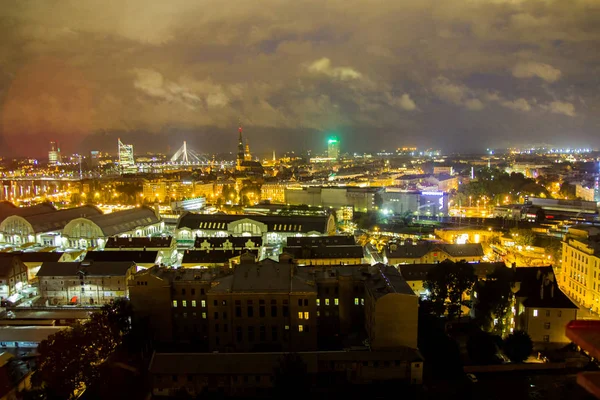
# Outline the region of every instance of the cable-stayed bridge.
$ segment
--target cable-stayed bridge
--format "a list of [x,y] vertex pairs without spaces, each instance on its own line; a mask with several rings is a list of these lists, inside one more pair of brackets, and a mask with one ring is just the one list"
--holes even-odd
[[171,158],[169,162],[173,163],[187,165],[205,165],[210,163],[209,159],[196,153],[196,152],[188,148],[185,140],[183,144]]

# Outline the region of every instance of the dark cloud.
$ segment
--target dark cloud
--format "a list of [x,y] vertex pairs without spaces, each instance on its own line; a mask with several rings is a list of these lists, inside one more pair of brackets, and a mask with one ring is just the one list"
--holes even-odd
[[[327,134],[337,131],[348,151],[376,150],[410,144],[456,150],[472,150],[522,141],[597,146],[600,70],[600,4],[595,0],[417,0],[329,1],[233,0],[225,3],[214,0],[115,0],[59,1],[7,0],[0,11],[0,102],[4,153],[45,152],[48,138],[64,141],[67,151],[100,146],[101,131],[130,132],[129,138],[138,148],[161,150],[173,137],[204,138],[197,146],[208,153],[235,146],[235,140],[225,140],[240,119],[254,133],[253,147],[260,151],[322,147]],[[33,145],[22,147],[21,137],[37,138]]]

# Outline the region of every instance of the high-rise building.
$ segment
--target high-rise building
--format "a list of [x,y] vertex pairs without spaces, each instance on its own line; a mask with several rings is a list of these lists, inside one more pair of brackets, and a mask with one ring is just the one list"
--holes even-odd
[[340,154],[340,145],[339,141],[337,137],[333,137],[328,140],[328,158],[338,159]]
[[127,144],[123,144],[119,138],[118,140],[118,154],[119,160],[118,158],[119,167],[122,173],[127,172],[135,172],[135,162],[133,150],[133,145]]
[[49,165],[56,165],[61,163],[61,158],[60,149],[57,142],[52,141],[51,143],[50,141],[50,150],[48,154]]
[[98,167],[99,163],[100,152],[96,150],[92,150],[91,152],[90,150],[90,159],[89,166],[90,168],[94,168]]

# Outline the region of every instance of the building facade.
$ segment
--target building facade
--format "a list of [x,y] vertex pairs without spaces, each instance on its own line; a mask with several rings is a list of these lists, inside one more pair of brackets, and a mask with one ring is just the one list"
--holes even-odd
[[132,262],[104,262],[85,261],[81,262],[44,262],[37,274],[39,294],[48,305],[61,305],[70,304],[91,305],[106,304],[119,298],[129,297],[127,281],[136,272],[137,266]]
[[570,227],[567,234],[564,238],[562,245],[562,256],[561,271],[559,279],[560,287],[575,301],[582,306],[591,310],[596,313],[600,312],[600,228],[592,226],[582,225],[576,225]]

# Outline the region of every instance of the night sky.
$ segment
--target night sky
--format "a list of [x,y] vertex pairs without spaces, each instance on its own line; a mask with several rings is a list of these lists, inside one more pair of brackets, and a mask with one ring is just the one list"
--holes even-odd
[[276,0],[220,1],[204,0],[3,0],[0,9],[0,155],[46,155],[49,140],[59,140],[63,151],[116,150],[115,137],[122,136],[140,151],[176,149],[185,138],[200,152],[236,151],[237,124],[240,120],[255,152],[313,149],[324,150],[327,135],[339,135],[344,151],[363,152],[413,145],[447,150],[482,151],[487,147],[544,143],[559,146],[600,146],[600,0],[438,0],[298,1]]

